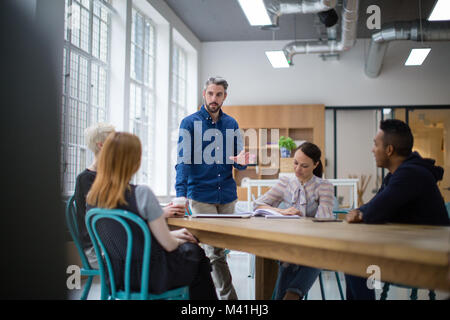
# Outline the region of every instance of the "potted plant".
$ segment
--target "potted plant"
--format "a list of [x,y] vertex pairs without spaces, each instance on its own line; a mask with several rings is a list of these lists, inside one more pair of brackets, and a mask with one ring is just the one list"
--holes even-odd
[[296,148],[296,144],[294,142],[292,138],[288,137],[281,136],[279,140],[279,143],[281,155],[282,158],[289,158],[291,155],[291,150],[295,149]]

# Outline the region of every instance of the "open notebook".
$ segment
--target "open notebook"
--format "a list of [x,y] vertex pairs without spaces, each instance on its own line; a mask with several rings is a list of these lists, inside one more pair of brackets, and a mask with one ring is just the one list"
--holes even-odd
[[274,210],[268,209],[257,209],[251,214],[254,216],[263,216],[267,219],[300,219],[301,217],[297,215],[283,215],[280,213]]
[[197,218],[249,218],[253,216],[262,216],[266,218],[267,219],[300,219],[301,217],[297,215],[288,216],[280,214],[274,210],[268,209],[257,209],[256,211],[252,212],[245,213],[227,214],[194,214],[190,217]]

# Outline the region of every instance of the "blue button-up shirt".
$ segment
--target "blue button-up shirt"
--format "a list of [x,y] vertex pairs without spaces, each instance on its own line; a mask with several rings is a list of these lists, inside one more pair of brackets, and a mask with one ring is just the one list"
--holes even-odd
[[219,119],[215,123],[203,105],[199,111],[183,119],[180,125],[178,145],[178,159],[176,168],[176,181],[175,186],[177,197],[183,196],[200,202],[216,204],[224,204],[237,200],[236,185],[232,175],[232,166],[242,171],[247,167],[239,165],[228,158],[239,154],[243,149],[243,141],[236,120],[219,110]]

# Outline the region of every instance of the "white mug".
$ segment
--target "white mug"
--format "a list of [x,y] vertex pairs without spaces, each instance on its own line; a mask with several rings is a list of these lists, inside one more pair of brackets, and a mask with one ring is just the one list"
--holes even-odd
[[177,197],[172,200],[172,203],[175,205],[185,206],[185,205],[187,201],[186,197]]

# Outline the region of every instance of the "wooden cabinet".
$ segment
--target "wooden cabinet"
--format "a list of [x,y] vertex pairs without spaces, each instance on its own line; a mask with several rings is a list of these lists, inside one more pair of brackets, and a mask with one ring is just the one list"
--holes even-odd
[[[307,141],[315,143],[322,151],[322,162],[325,163],[325,147],[325,107],[321,104],[315,104],[313,105],[263,105],[241,106],[223,106],[222,108],[225,113],[233,117],[238,123],[244,134],[245,150],[257,155],[257,166],[249,166],[247,170],[242,171],[234,170],[234,176],[238,185],[244,177],[249,177],[253,179],[277,179],[280,166],[280,154],[278,144],[278,140],[280,136],[285,136],[290,137],[299,144],[302,141]],[[281,164],[285,167],[286,163]]]

